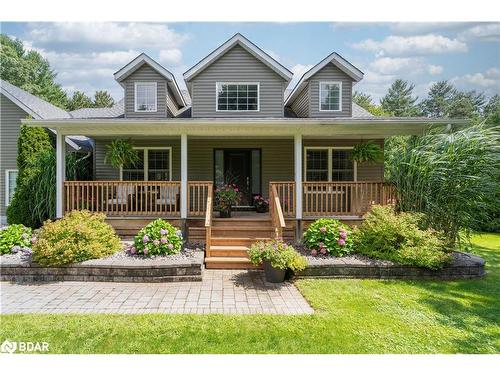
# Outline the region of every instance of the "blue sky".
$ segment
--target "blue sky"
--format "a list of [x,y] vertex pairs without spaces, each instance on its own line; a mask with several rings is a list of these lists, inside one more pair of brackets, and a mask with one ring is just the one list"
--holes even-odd
[[418,96],[423,97],[432,83],[444,79],[451,80],[459,89],[483,91],[489,96],[500,93],[500,23],[253,23],[109,23],[2,23],[2,33],[20,38],[27,46],[40,52],[58,73],[57,81],[70,93],[75,90],[81,90],[92,95],[95,90],[104,89],[110,91],[116,100],[123,96],[122,88],[113,80],[113,73],[142,52],[147,53],[176,75],[178,82],[184,87],[182,73],[192,66],[235,33],[240,32],[294,72],[294,83],[308,69],[330,53],[336,51],[364,72],[365,76],[355,89],[368,93],[378,100],[397,77],[414,82]]

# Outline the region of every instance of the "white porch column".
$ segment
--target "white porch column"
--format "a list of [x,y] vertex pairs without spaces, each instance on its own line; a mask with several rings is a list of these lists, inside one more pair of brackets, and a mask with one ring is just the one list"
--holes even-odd
[[56,217],[59,218],[63,217],[64,211],[64,182],[66,177],[65,168],[65,156],[66,152],[65,141],[65,136],[59,130],[56,135]]
[[302,217],[302,169],[303,171],[302,164],[302,135],[297,133],[294,137],[294,153],[295,157],[294,158],[295,168],[296,206],[296,219],[301,221]]
[[181,138],[181,186],[180,207],[181,219],[186,219],[188,210],[187,206],[188,182],[188,148],[187,135],[182,133]]

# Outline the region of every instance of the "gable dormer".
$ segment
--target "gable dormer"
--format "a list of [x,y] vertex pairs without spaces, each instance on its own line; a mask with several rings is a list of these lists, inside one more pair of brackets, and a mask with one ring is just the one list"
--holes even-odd
[[193,67],[183,74],[190,95],[192,99],[192,117],[284,117],[284,111],[283,102],[285,89],[292,77],[291,72],[254,44],[240,34],[236,34]]
[[144,53],[142,53],[128,64],[124,67],[114,74],[115,79],[124,89],[124,116],[127,118],[161,118],[174,117],[186,104],[174,76],[170,72]]
[[363,73],[349,62],[334,52],[328,56],[304,74],[285,101],[285,106],[291,108],[298,117],[316,117],[321,118],[352,117],[352,86],[363,78]]

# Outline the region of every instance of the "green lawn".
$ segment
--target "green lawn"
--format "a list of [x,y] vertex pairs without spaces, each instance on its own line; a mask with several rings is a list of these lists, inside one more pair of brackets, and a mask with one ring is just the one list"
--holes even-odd
[[488,275],[480,280],[446,282],[420,281],[330,280],[301,280],[296,283],[317,312],[312,316],[274,316],[256,315],[252,316],[190,315],[20,315],[2,316],[0,330],[0,343],[5,339],[24,341],[48,341],[52,353],[66,353],[496,353],[500,352],[500,235],[485,234],[474,236],[475,253],[486,259]]

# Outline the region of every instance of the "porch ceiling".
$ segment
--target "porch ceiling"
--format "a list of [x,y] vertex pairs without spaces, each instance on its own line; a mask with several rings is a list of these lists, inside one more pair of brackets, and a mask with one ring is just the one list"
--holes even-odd
[[62,134],[69,135],[76,134],[88,136],[178,136],[182,134],[194,136],[292,136],[299,134],[305,136],[367,138],[382,138],[397,135],[418,135],[431,126],[465,125],[467,120],[429,119],[404,119],[392,118],[366,119],[336,118],[334,119],[199,119],[179,120],[174,119],[162,120],[115,119],[99,120],[63,120],[22,120],[24,124],[35,127],[45,127],[54,129]]

